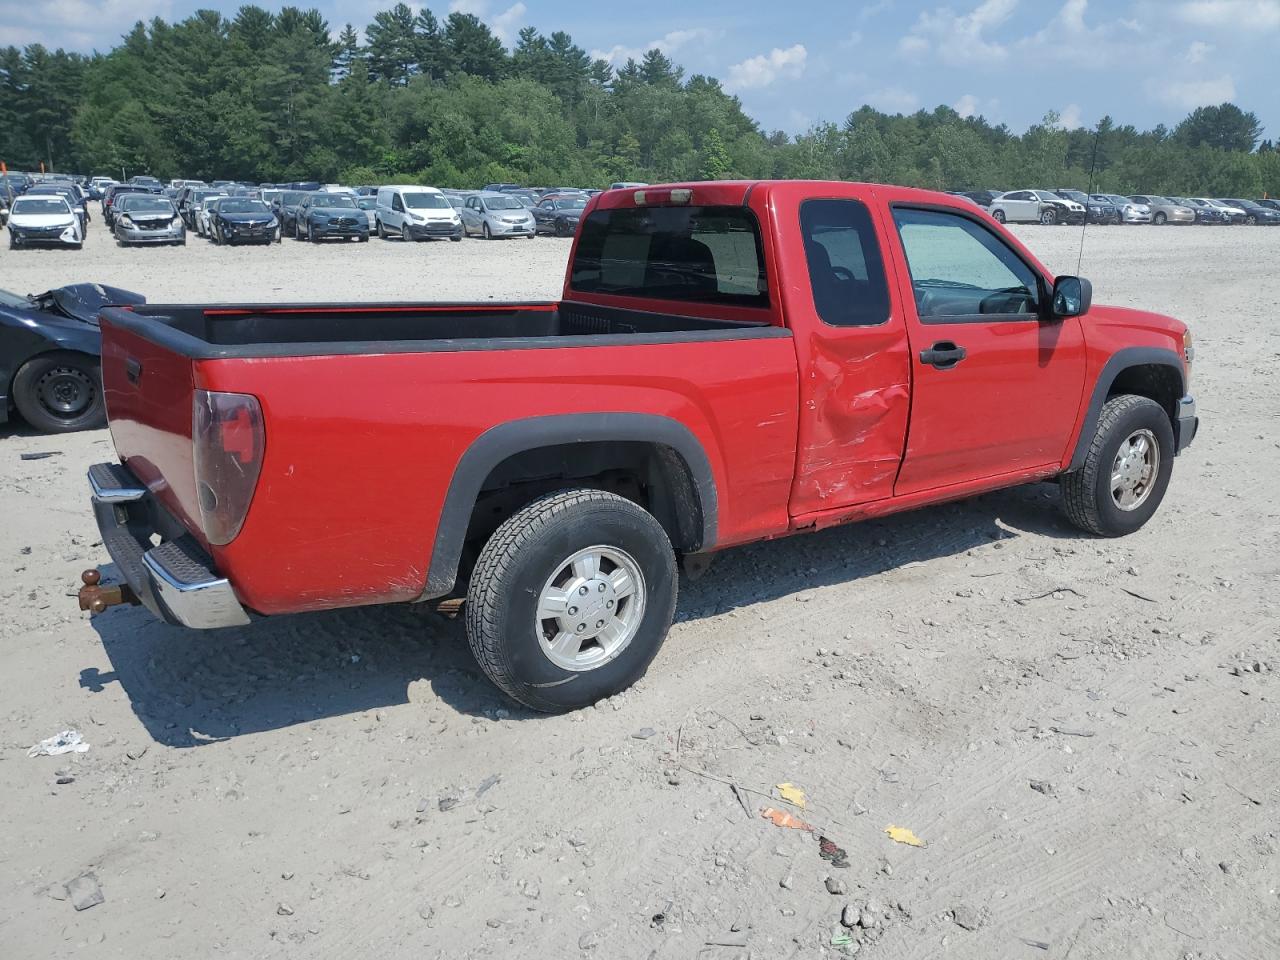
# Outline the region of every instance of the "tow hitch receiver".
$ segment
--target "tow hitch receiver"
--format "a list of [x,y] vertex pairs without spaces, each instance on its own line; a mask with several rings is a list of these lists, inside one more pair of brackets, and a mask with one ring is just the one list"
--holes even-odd
[[141,601],[128,584],[109,586],[100,586],[101,574],[96,568],[82,572],[81,577],[83,585],[78,593],[79,610],[88,610],[93,614],[100,614],[109,607],[122,604],[138,605]]

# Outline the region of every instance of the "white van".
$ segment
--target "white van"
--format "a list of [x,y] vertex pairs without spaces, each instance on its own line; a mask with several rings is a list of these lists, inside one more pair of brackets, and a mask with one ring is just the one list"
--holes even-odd
[[417,240],[435,238],[447,238],[456,242],[462,240],[463,228],[460,217],[443,193],[437,188],[413,185],[393,185],[378,188],[375,216],[375,227],[380,238],[398,237],[403,240]]

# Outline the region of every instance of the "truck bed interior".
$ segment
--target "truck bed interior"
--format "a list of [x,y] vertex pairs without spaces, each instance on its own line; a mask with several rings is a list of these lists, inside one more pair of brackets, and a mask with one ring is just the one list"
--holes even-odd
[[476,349],[546,345],[547,338],[588,338],[622,336],[650,339],[714,339],[788,334],[770,323],[700,318],[566,302],[562,303],[383,305],[300,305],[192,306],[153,304],[104,311],[106,320],[193,358]]

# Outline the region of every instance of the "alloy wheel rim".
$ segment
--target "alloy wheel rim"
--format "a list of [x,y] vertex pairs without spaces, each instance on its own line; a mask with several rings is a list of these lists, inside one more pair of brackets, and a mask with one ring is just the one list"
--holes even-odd
[[71,367],[57,367],[45,373],[37,382],[36,391],[41,406],[50,414],[60,419],[71,420],[82,414],[93,403],[94,387],[92,380],[84,371]]
[[1121,443],[1112,464],[1110,488],[1113,501],[1118,508],[1127,512],[1140,508],[1150,497],[1160,465],[1160,446],[1151,430],[1143,428],[1132,433]]
[[612,661],[623,652],[634,638],[644,617],[647,595],[645,580],[638,563],[626,552],[616,547],[596,545],[578,551],[559,563],[540,591],[535,615],[534,630],[544,655],[556,666],[573,673],[596,669]]

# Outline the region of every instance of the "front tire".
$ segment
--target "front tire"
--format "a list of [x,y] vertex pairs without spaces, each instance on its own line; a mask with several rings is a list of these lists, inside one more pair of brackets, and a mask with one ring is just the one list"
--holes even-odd
[[1160,226],[1166,224],[1167,220],[1167,215],[1162,212],[1157,212],[1153,218],[1154,225]]
[[487,676],[511,698],[541,712],[562,712],[585,707],[628,688],[643,675],[662,644],[673,620],[677,590],[676,557],[664,530],[654,517],[635,503],[603,490],[579,489],[550,494],[530,504],[506,520],[483,547],[471,577],[466,604],[467,635],[472,651]]
[[57,351],[35,356],[19,370],[13,381],[13,399],[18,411],[31,427],[48,433],[64,433],[103,426],[106,421],[99,366],[96,358],[72,351]]
[[485,241],[494,239],[493,238],[490,228],[487,222],[482,224],[482,237]]
[[1046,225],[1055,225],[1058,219],[1056,210],[1050,208],[1041,212],[1040,219],[1041,224]]
[[1006,215],[1003,209],[997,209],[992,212],[993,218],[999,223],[1003,224],[1006,223]]
[[1141,396],[1121,395],[1110,399],[1103,406],[1094,435],[1082,467],[1061,477],[1064,510],[1073,524],[1097,536],[1116,537],[1135,532],[1149,520],[1161,503],[1169,484],[1174,456],[1174,438],[1168,414],[1156,401]]

